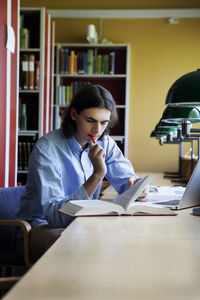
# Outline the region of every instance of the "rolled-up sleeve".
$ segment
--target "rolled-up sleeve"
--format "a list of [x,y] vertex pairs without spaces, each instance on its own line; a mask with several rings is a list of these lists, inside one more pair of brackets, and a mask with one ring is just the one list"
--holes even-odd
[[128,178],[131,177],[138,178],[131,163],[128,159],[126,159],[114,140],[110,137],[108,135],[105,139],[106,158],[107,172],[106,177],[109,181],[114,187],[119,194],[120,194],[125,191],[128,187]]

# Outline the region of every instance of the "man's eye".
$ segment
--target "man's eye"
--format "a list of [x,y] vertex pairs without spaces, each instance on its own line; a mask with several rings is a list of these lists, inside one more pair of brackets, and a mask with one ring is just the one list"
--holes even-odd
[[108,121],[104,121],[100,123],[103,125],[107,125],[108,123]]

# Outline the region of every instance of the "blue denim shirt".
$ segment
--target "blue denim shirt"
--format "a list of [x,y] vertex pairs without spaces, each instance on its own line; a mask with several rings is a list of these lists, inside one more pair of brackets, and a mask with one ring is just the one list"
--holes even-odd
[[[57,129],[41,137],[36,144],[31,154],[29,161],[29,165],[27,181],[25,192],[21,199],[21,208],[16,217],[26,219],[33,226],[40,222],[48,222],[49,226],[54,228],[65,227],[71,222],[72,217],[63,214],[58,211],[67,201],[72,200],[90,199],[83,186],[84,182],[93,174],[93,166],[88,155],[89,151],[89,145],[83,150],[81,146],[74,136],[67,139],[63,134],[62,129]],[[129,160],[125,158],[115,142],[110,136],[106,135],[103,141],[96,141],[104,148],[106,155],[105,160],[107,168],[107,172],[106,177],[118,192],[121,193],[127,189],[127,181],[130,176],[137,177]],[[98,199],[101,187],[101,183],[93,194],[93,199]]]

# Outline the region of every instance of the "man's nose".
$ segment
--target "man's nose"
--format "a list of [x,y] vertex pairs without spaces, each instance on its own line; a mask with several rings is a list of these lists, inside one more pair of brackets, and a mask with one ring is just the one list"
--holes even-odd
[[93,128],[93,132],[94,132],[98,133],[100,130],[100,123],[98,122],[94,124]]

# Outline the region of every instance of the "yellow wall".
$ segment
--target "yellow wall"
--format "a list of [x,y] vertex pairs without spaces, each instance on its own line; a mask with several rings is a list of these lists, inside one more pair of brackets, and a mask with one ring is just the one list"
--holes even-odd
[[[169,24],[163,19],[103,19],[103,37],[115,43],[131,43],[131,66],[130,89],[130,115],[129,138],[129,158],[137,171],[176,171],[178,167],[178,145],[168,145],[160,146],[157,140],[150,138],[150,133],[158,122],[165,107],[165,100],[167,92],[170,87],[177,78],[200,67],[200,40],[199,36],[200,19],[180,19],[178,24]],[[200,7],[199,1],[185,1],[181,0],[161,1],[139,1],[123,0],[123,5],[119,5],[120,1],[95,1],[85,0],[83,6],[83,1],[55,1],[35,1],[21,1],[21,6],[26,7],[34,7],[44,6],[48,8],[72,8],[76,9],[93,8],[132,8],[175,8]],[[88,23],[94,23],[98,30],[98,20],[90,19],[83,19],[79,20],[71,19],[56,19],[56,30],[55,32],[56,42],[80,43],[85,42],[86,28]],[[190,145],[187,142],[184,146],[185,152]]]

